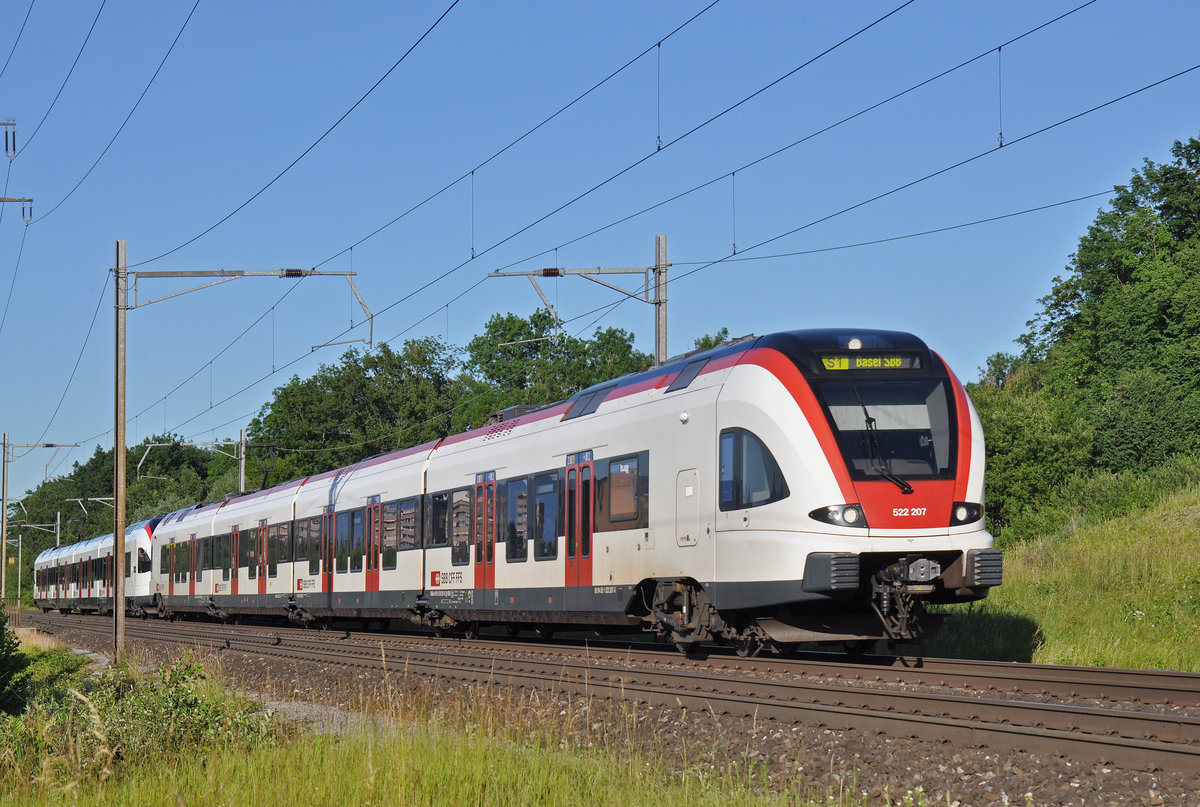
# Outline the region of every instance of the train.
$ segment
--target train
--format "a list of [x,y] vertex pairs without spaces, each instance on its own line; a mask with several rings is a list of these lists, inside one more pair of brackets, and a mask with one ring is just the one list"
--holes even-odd
[[[984,523],[984,443],[981,423],[962,385],[939,355],[910,333],[872,329],[818,329],[749,336],[589,387],[558,403],[505,409],[477,428],[251,493],[189,507],[134,526],[124,607],[143,616],[273,617],[315,626],[349,618],[389,626],[399,619],[444,634],[477,635],[480,629],[650,633],[689,654],[705,642],[731,645],[743,656],[813,642],[845,643],[916,641],[937,626],[926,605],[979,601],[1003,581],[1002,557]],[[36,560],[35,600],[44,610],[111,610],[111,537],[44,552]]]

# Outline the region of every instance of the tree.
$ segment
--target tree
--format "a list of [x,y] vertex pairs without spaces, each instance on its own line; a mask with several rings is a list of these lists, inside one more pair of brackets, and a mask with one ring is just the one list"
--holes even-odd
[[465,396],[455,415],[455,426],[461,429],[482,424],[489,413],[517,404],[546,404],[569,397],[580,390],[609,379],[645,369],[652,365],[652,357],[633,348],[633,334],[618,328],[596,329],[589,340],[563,334],[554,335],[554,318],[544,309],[538,309],[527,320],[511,313],[491,317],[482,333],[468,344],[464,364],[465,374],[461,381]]
[[729,339],[729,331],[727,327],[722,327],[714,333],[701,335],[694,340],[694,349],[699,350],[704,350],[716,347]]
[[[339,365],[322,365],[310,379],[293,378],[275,391],[274,397],[249,424],[248,433],[254,442],[273,444],[288,455],[290,471],[302,476],[346,465],[369,456],[434,439],[449,432],[451,411],[457,396],[453,374],[457,364],[456,351],[433,337],[406,341],[398,353],[385,344],[365,355],[352,348],[344,354]],[[283,481],[274,473],[271,480]]]

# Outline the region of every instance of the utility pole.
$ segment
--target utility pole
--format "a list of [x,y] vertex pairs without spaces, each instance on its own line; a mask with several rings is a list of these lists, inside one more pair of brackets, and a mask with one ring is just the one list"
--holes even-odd
[[[8,482],[9,435],[6,431],[3,435],[2,487],[2,504],[0,504],[0,592],[6,591],[7,543],[8,501],[7,496]],[[0,600],[4,596],[0,594]]]
[[[315,269],[285,268],[274,270],[222,270],[128,272],[126,264],[126,240],[116,240],[116,295],[114,482],[114,550],[116,557],[116,579],[114,589],[114,667],[124,654],[125,625],[124,574],[126,514],[126,473],[127,449],[125,440],[126,364],[127,341],[126,332],[126,311],[245,277],[270,277],[298,279],[311,276],[336,276],[345,277],[368,316],[373,333],[373,319],[354,283],[355,272],[322,272]],[[216,278],[202,285],[141,302],[138,296],[138,280],[152,278]],[[133,277],[134,298],[132,306],[128,304],[128,278],[131,273]],[[243,452],[241,485],[244,490],[244,458],[245,442],[243,429],[241,442]]]
[[[538,284],[536,278],[559,277],[570,275],[580,275],[601,285],[619,292],[631,298],[653,305],[655,309],[655,366],[661,366],[667,359],[667,272],[669,265],[667,258],[667,235],[656,235],[655,240],[655,265],[651,267],[621,268],[602,268],[572,269],[553,267],[526,272],[491,272],[488,277],[507,277],[524,276],[528,278],[558,324],[559,317]],[[600,279],[598,275],[639,274],[644,276],[644,286],[641,293],[631,292]]]
[[126,260],[126,241],[116,240],[115,273],[116,281],[115,330],[114,483],[114,542],[115,578],[113,611],[114,615],[114,666],[118,665],[124,649],[125,627],[124,545],[126,523],[126,438],[125,434],[126,348],[127,275]]

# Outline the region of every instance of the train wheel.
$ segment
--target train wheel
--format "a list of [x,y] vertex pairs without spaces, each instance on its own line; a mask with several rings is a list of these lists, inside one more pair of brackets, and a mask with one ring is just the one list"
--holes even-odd
[[757,638],[751,637],[741,637],[734,640],[734,648],[737,655],[744,658],[752,658],[758,655],[762,648],[762,643]]

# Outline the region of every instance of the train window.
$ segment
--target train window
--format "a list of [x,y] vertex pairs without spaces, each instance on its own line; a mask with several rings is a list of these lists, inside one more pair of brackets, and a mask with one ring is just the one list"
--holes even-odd
[[238,537],[241,559],[239,565],[247,568],[249,579],[257,579],[258,561],[258,541],[256,528],[239,531]]
[[309,563],[309,574],[314,575],[320,574],[321,552],[321,516],[315,516],[297,523],[297,527],[304,523],[307,537],[306,544],[306,552]]
[[461,489],[450,493],[449,519],[451,546],[451,559],[453,565],[464,565],[470,562],[470,540],[471,512],[470,489]]
[[128,550],[125,554],[125,562],[124,566],[126,579],[130,578],[132,574],[132,568],[131,564],[132,552]]
[[679,389],[687,388],[698,375],[703,368],[708,362],[709,358],[703,358],[688,363],[667,388],[665,392],[669,393]]
[[293,561],[297,563],[308,560],[309,556],[308,535],[308,520],[298,520],[293,523],[292,536],[292,541]]
[[[279,554],[277,526],[271,526],[266,529],[265,556],[266,565],[265,572],[269,578],[277,577],[278,573]],[[261,536],[261,530],[258,534]]]
[[349,562],[351,551],[350,510],[335,515],[335,572],[340,573],[347,573],[350,567]]
[[635,520],[638,515],[638,458],[635,456],[610,460],[608,464],[608,515],[609,521]]
[[399,503],[398,510],[398,551],[412,550],[418,548],[418,499],[410,498]]
[[285,522],[277,526],[279,527],[279,563],[291,563],[294,555],[292,530],[291,522]]
[[350,560],[351,572],[360,572],[364,569],[365,543],[365,533],[366,527],[365,512],[362,508],[352,511],[350,521],[352,536],[351,555]]
[[165,545],[161,547],[160,555],[159,576],[168,575],[170,570],[169,561],[169,546]]
[[448,532],[447,528],[449,507],[449,493],[443,492],[429,495],[428,518],[429,518],[427,531],[429,546],[438,547],[448,546]]
[[534,476],[534,539],[536,560],[548,560],[557,558],[558,546],[560,500],[558,488],[558,478],[556,472]]
[[194,542],[196,551],[193,567],[195,578],[197,582],[202,582],[204,569],[208,567],[209,538],[200,538]]
[[388,502],[382,505],[380,519],[382,564],[381,569],[395,569],[397,564],[397,551],[399,536],[398,514],[399,510],[399,502]]
[[151,559],[145,548],[139,547],[137,551],[138,557],[137,573],[141,574],[146,573],[151,571]]
[[594,413],[612,390],[616,388],[616,384],[612,384],[584,394],[578,398],[561,420],[568,420]]
[[529,507],[528,482],[525,478],[507,482],[504,499],[506,503],[507,516],[503,529],[503,536],[506,543],[506,558],[508,562],[524,562],[528,555],[527,541],[529,521]]
[[725,511],[763,506],[787,497],[789,492],[786,482],[776,461],[766,445],[753,433],[741,428],[724,429],[720,434],[719,455],[719,498],[720,510]]
[[228,581],[229,579],[231,561],[230,542],[230,535],[227,533],[214,537],[216,562],[216,567],[222,570],[222,581]]

